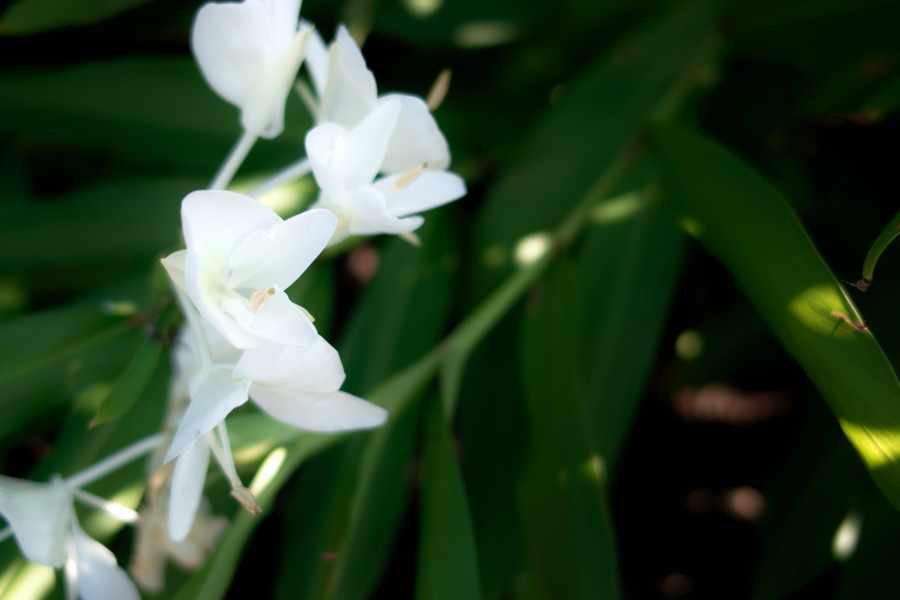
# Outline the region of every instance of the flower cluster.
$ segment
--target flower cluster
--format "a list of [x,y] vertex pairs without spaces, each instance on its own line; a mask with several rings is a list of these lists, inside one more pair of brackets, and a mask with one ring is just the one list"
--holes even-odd
[[[207,189],[193,192],[182,200],[181,215],[185,247],[162,260],[186,319],[172,353],[174,368],[165,433],[140,446],[141,453],[154,452],[144,504],[138,514],[87,494],[70,477],[40,484],[0,478],[0,510],[25,557],[33,561],[65,569],[82,599],[138,597],[136,589],[109,551],[83,533],[75,520],[71,501],[78,498],[138,524],[137,546],[131,568],[135,580],[149,590],[161,589],[164,563],[169,556],[187,568],[199,566],[227,523],[209,515],[202,497],[210,458],[214,456],[231,485],[233,497],[254,514],[261,510],[239,478],[228,437],[225,417],[249,400],[273,418],[308,431],[331,432],[374,428],[386,422],[386,410],[341,390],[345,375],[338,352],[317,332],[312,314],[293,302],[286,291],[327,247],[355,235],[398,234],[417,244],[414,232],[424,223],[419,213],[460,198],[466,191],[462,178],[451,172],[449,148],[425,100],[408,94],[380,94],[357,44],[342,25],[329,46],[299,14],[301,0],[245,0],[238,3],[207,3],[199,9],[192,29],[191,46],[203,77],[216,93],[239,109],[242,135]],[[311,111],[314,124],[303,140],[306,154],[258,188],[255,195],[311,173],[320,190],[312,208],[285,220],[252,197],[226,189],[257,138],[274,138],[283,132],[286,101],[295,89]],[[127,449],[104,464],[117,465],[136,456],[135,449]],[[296,82],[305,60],[306,80]],[[113,467],[91,471],[94,479]]]

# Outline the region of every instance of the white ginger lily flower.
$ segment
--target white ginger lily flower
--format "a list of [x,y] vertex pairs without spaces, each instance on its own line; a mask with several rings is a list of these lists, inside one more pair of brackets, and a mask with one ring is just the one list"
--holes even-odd
[[409,94],[391,93],[378,97],[375,77],[367,67],[361,51],[342,24],[337,30],[334,40],[328,49],[317,32],[313,32],[308,45],[307,66],[318,100],[307,98],[312,107],[317,124],[334,123],[347,128],[355,127],[380,105],[391,102],[399,104],[399,112],[394,125],[388,134],[387,145],[379,171],[390,174],[404,173],[416,168],[445,169],[450,165],[449,146],[423,98]]
[[[283,221],[278,215],[252,198],[231,192],[206,190],[191,193],[183,200],[181,212],[186,249],[174,253],[162,261],[175,285],[186,293],[203,318],[236,348],[249,348],[271,342],[296,345],[308,344],[315,340],[317,333],[307,312],[290,301],[284,290],[298,278],[323,250],[336,227],[337,219],[325,210],[312,210]],[[226,381],[209,368],[206,377],[210,386],[217,380],[225,387]]]
[[418,213],[448,203],[464,195],[466,191],[463,179],[452,172],[428,169],[421,165],[403,173],[377,177],[385,168],[389,143],[398,126],[404,104],[395,98],[382,102],[351,130],[334,123],[326,123],[313,128],[306,136],[307,154],[321,193],[314,208],[324,208],[334,213],[339,219],[338,227],[329,244],[334,245],[350,235],[395,234],[410,234],[421,226],[425,220]]
[[274,138],[283,131],[285,103],[304,57],[305,48],[312,29],[308,24],[299,25],[300,0],[245,0],[239,3],[208,2],[198,10],[191,33],[191,47],[204,79],[216,93],[241,111],[241,124],[245,130],[266,138]]
[[[251,512],[258,513],[259,509],[250,493],[240,482],[233,459],[224,420],[233,409],[250,399],[273,418],[306,430],[322,432],[334,432],[377,427],[385,422],[388,413],[382,408],[339,390],[345,376],[337,351],[318,335],[307,345],[270,344],[242,351],[232,346],[208,325],[198,334],[205,337],[210,359],[196,361],[191,352],[197,350],[197,339],[183,338],[185,351],[174,352],[176,374],[195,369],[190,381],[190,401],[178,427],[166,457],[167,461],[177,458],[172,478],[168,527],[170,538],[178,542],[188,535],[201,501],[203,486],[211,452],[216,458],[232,485],[232,495]],[[191,327],[194,338],[200,337]]]
[[59,476],[47,483],[38,483],[0,476],[0,513],[7,520],[21,552],[29,561],[58,568],[65,567],[69,598],[74,598],[76,594],[84,600],[139,600],[140,596],[134,584],[116,562],[115,556],[106,547],[89,537],[79,526],[76,520],[73,502],[77,490]]

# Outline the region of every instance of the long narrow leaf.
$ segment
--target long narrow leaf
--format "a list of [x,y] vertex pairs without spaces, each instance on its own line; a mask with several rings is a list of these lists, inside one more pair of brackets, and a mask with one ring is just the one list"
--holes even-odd
[[663,203],[677,215],[683,225],[726,265],[742,289],[779,340],[810,377],[828,403],[885,496],[900,508],[900,381],[871,332],[864,328],[863,320],[844,289],[821,258],[799,221],[781,197],[758,175],[724,149],[694,133],[670,124],[653,127],[653,143],[665,186]]

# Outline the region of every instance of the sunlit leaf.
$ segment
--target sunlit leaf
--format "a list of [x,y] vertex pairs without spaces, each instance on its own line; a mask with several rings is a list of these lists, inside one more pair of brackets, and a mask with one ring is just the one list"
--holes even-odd
[[900,384],[893,369],[845,291],[819,255],[805,231],[786,203],[764,180],[722,148],[696,134],[670,125],[660,125],[653,129],[653,142],[665,183],[664,205],[677,215],[684,228],[704,243],[724,264],[782,344],[815,383],[886,497],[900,507]]

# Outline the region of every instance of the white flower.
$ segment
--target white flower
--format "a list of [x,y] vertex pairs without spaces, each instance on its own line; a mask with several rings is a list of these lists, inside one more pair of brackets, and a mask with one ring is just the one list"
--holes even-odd
[[76,521],[73,503],[75,491],[66,481],[58,477],[47,483],[38,483],[0,476],[0,513],[7,520],[18,545],[23,554],[29,561],[58,568],[64,566],[71,595],[75,589],[82,600],[138,600],[140,596],[134,584],[116,562],[115,556],[106,548],[83,532]]
[[239,3],[206,3],[198,10],[191,33],[191,47],[202,74],[209,85],[217,94],[240,109],[242,128],[266,138],[274,138],[283,131],[285,103],[304,57],[305,48],[312,27],[299,25],[300,0],[245,0]]
[[[195,370],[190,378],[190,401],[176,431],[165,460],[176,459],[171,485],[168,519],[168,529],[171,540],[180,541],[188,535],[201,501],[203,486],[211,453],[215,456],[232,485],[232,495],[251,512],[260,512],[251,494],[241,483],[236,471],[224,422],[227,415],[250,398],[263,410],[274,418],[303,429],[321,432],[333,432],[376,427],[384,423],[387,413],[384,409],[339,390],[345,376],[338,353],[318,334],[311,343],[304,345],[270,344],[242,351],[232,346],[212,328],[205,326],[199,334],[191,328],[191,336],[182,336],[183,345],[174,355],[176,376],[182,378],[185,371]],[[204,342],[211,357],[197,361],[194,355]]]
[[466,190],[463,180],[456,174],[441,170],[428,169],[422,164],[402,173],[378,177],[379,172],[384,172],[389,144],[403,110],[403,103],[394,97],[381,103],[351,130],[334,123],[326,123],[313,128],[306,136],[307,154],[321,193],[315,207],[324,208],[334,213],[339,219],[337,230],[329,243],[333,245],[349,235],[367,235],[384,233],[407,234],[419,228],[425,220],[418,213],[444,204],[463,196]]
[[428,107],[422,98],[409,94],[391,93],[378,97],[375,77],[367,67],[361,51],[342,24],[337,30],[334,40],[328,49],[317,32],[312,33],[308,47],[307,66],[318,100],[313,108],[316,123],[334,123],[347,128],[355,127],[380,105],[391,102],[399,104],[399,111],[394,124],[388,133],[387,145],[380,167],[382,173],[399,174],[421,166],[431,169],[446,169],[450,163],[449,147]]
[[[291,302],[284,290],[298,278],[321,252],[332,235],[337,223],[333,215],[324,210],[312,210],[283,221],[278,215],[252,198],[228,191],[200,191],[189,194],[183,201],[181,211],[186,250],[176,252],[162,261],[175,285],[185,292],[205,320],[220,332],[236,348],[248,348],[270,342],[289,344],[309,344],[318,335],[306,311]],[[215,379],[218,375],[211,369],[205,377]]]

